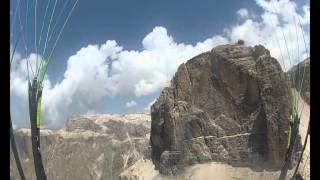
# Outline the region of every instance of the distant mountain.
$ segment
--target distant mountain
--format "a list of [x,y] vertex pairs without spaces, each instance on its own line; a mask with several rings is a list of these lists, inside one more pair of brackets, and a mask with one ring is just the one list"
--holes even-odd
[[[150,157],[149,148],[150,115],[144,114],[128,114],[126,115],[88,115],[74,116],[70,117],[66,123],[66,127],[58,131],[53,131],[46,129],[41,129],[41,149],[44,165],[48,180],[54,180],[79,179],[83,180],[92,179],[118,179],[121,172],[135,163],[136,161]],[[35,175],[33,165],[33,160],[30,135],[30,129],[19,129],[14,132],[23,168],[27,179],[35,179]],[[13,157],[12,151],[10,154],[10,173],[11,179],[20,179]]]

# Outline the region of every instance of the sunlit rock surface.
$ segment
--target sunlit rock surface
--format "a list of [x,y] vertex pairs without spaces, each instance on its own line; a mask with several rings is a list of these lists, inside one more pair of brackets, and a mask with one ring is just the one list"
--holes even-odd
[[[96,180],[101,179],[118,179],[121,172],[134,164],[138,160],[142,158],[151,157],[148,149],[150,125],[150,115],[146,114],[129,114],[127,115],[89,115],[73,116],[68,119],[65,129],[57,131],[52,131],[48,129],[41,130],[41,149],[44,165],[48,179],[55,180],[77,179],[86,180],[92,179]],[[27,179],[36,179],[34,171],[30,135],[30,129],[20,129],[15,131],[16,141],[25,174]],[[10,175],[12,179],[20,179],[14,160],[12,152],[10,155]]]
[[252,47],[241,44],[219,46],[206,53],[201,54],[180,65],[171,82],[171,86],[164,89],[160,96],[151,108],[151,132],[150,143],[152,148],[151,157],[157,169],[163,174],[167,175],[176,174],[185,166],[212,161],[227,163],[234,166],[252,166],[263,165],[269,168],[279,169],[283,163],[286,155],[290,113],[290,92],[286,76],[276,59],[270,56],[269,51],[260,45]]

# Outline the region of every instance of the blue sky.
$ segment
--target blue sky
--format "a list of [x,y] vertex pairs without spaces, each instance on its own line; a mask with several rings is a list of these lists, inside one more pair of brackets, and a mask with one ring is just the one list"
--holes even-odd
[[[91,1],[80,0],[78,6],[73,14],[69,23],[64,31],[61,39],[54,55],[54,60],[48,70],[48,74],[52,76],[52,80],[55,81],[62,77],[65,70],[68,57],[81,48],[90,44],[101,44],[108,40],[115,40],[126,49],[141,50],[142,46],[141,42],[145,35],[152,31],[155,26],[164,26],[167,30],[174,38],[176,42],[184,42],[190,44],[194,44],[213,35],[222,33],[224,28],[237,22],[236,12],[239,8],[248,7],[258,13],[263,10],[256,5],[255,1],[232,1],[232,3],[225,1],[220,1],[204,0],[199,2],[191,0],[187,1],[183,1],[179,0],[175,1],[166,0],[160,1],[141,0],[137,1],[121,0],[109,0],[105,1],[95,0]],[[46,6],[49,0],[38,1],[39,13],[43,16],[38,16],[38,27],[42,21]],[[64,1],[58,1],[57,5],[61,11]],[[28,36],[33,38],[34,31],[30,31]],[[55,0],[51,0],[49,8],[53,6]],[[12,11],[15,12],[16,5],[12,5]],[[16,4],[16,0],[11,0],[12,4]],[[21,4],[24,9],[26,4]],[[33,26],[33,20],[30,26]],[[71,2],[75,0],[67,0]],[[47,18],[46,22],[50,22]]]
[[[205,0],[199,1],[165,0],[161,1],[149,0],[132,1],[128,0],[110,0],[106,1],[94,0],[80,0],[66,27],[58,44],[47,72],[48,94],[43,106],[43,116],[47,121],[49,125],[62,124],[69,115],[74,113],[83,114],[90,112],[95,113],[124,113],[144,111],[145,107],[156,98],[171,78],[179,64],[200,53],[209,50],[219,44],[234,42],[240,38],[245,40],[249,45],[260,43],[275,49],[273,53],[274,57],[280,56],[274,41],[268,33],[273,34],[280,28],[288,37],[288,43],[292,44],[292,53],[297,47],[300,53],[296,55],[298,59],[307,53],[303,48],[301,32],[300,42],[293,39],[293,21],[289,19],[295,16],[300,16],[305,36],[308,37],[309,15],[308,2],[304,0],[296,1],[281,0],[280,2],[274,1],[275,6],[279,11],[274,14],[267,13],[271,6],[262,0],[253,1],[221,1]],[[29,121],[24,119],[26,110],[24,86],[25,77],[21,77],[22,68],[18,64],[12,72],[11,90],[12,94],[11,104],[14,122],[21,125]],[[32,40],[34,36],[34,14],[30,14],[29,27],[25,35],[29,40],[28,49],[35,53]],[[41,24],[45,13],[47,1],[38,1],[37,30],[39,36]],[[15,55],[17,65],[25,56],[23,43],[20,43],[17,50],[20,56]],[[44,33],[48,25],[49,19],[55,0],[51,0],[47,17],[44,26]],[[18,0],[11,0],[12,23]],[[21,4],[21,16],[25,19],[26,1]],[[17,36],[18,28],[17,23],[14,27],[12,46]],[[63,1],[57,0],[57,14],[62,10]],[[86,64],[99,57],[91,68],[86,68]],[[108,57],[115,62],[111,67],[106,65]],[[94,73],[98,76],[108,76],[109,67],[112,78],[101,77],[96,79]],[[88,73],[88,77],[79,78],[81,72]],[[131,107],[125,107],[130,101],[134,101]],[[146,64],[137,65],[140,61]],[[71,9],[71,3],[66,7]],[[98,82],[93,84],[87,81]],[[70,92],[68,97],[65,91]],[[273,39],[281,37],[276,35]],[[56,14],[53,19],[58,19]],[[63,103],[66,98],[68,103]],[[106,49],[100,47],[106,45]],[[282,11],[283,6],[287,9]]]

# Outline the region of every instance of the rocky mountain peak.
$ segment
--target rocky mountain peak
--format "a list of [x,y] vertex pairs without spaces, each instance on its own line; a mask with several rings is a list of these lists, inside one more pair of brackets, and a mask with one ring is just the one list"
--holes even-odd
[[163,174],[175,174],[185,166],[209,161],[224,162],[234,165],[249,166],[249,165],[266,164],[271,167],[278,168],[282,165],[286,152],[290,113],[289,88],[285,82],[287,79],[277,60],[270,56],[270,52],[261,45],[252,47],[237,43],[217,46],[209,52],[203,53],[180,65],[169,87],[164,88],[160,96],[151,108],[151,130],[150,143],[152,148],[151,157],[156,167]]

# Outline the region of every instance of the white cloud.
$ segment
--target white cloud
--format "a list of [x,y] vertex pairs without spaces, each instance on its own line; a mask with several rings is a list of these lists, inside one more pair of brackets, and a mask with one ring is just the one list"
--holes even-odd
[[249,15],[249,13],[247,9],[246,8],[242,8],[238,10],[237,13],[241,18],[247,18]]
[[[309,52],[304,50],[303,33],[308,44],[309,35],[307,29],[310,22],[310,9],[308,5],[303,6],[300,15],[297,11],[297,8],[294,2],[287,0],[273,1],[269,2],[262,0],[256,0],[257,4],[263,9],[263,13],[259,15],[262,18],[249,18],[249,15],[242,23],[227,27],[223,34],[213,36],[198,42],[194,45],[183,43],[177,43],[171,35],[167,31],[165,27],[157,26],[142,40],[143,47],[141,51],[123,49],[115,40],[109,40],[102,44],[89,45],[83,48],[67,59],[67,67],[62,81],[52,85],[48,77],[46,77],[43,95],[43,113],[44,121],[50,126],[61,126],[68,116],[73,113],[90,113],[97,107],[103,107],[101,104],[101,98],[108,96],[115,96],[132,95],[138,97],[152,94],[161,91],[163,87],[168,86],[170,80],[176,71],[177,67],[182,63],[199,54],[210,50],[217,45],[235,42],[239,39],[243,39],[245,43],[250,45],[263,44],[271,51],[271,55],[282,61],[282,55],[284,58],[286,67],[290,66],[289,59],[289,55],[291,60],[291,65],[302,59],[301,56],[305,57]],[[18,53],[14,58],[15,65],[10,73],[11,79],[10,87],[11,97],[11,106],[14,112],[13,114],[14,118],[24,122],[28,121],[27,86],[27,82],[26,59],[21,59],[22,55]],[[29,58],[33,67],[35,67],[36,55],[32,53]],[[293,17],[300,18],[303,28],[301,30],[297,20],[295,21]],[[285,37],[287,46],[290,54],[288,55],[283,36]],[[277,8],[277,12],[273,11]],[[242,12],[242,15],[247,15]],[[280,49],[278,45],[279,40]]]
[[130,51],[126,50],[120,51],[112,64],[112,68],[110,80],[114,84],[114,88],[110,92],[111,94],[122,95],[132,94],[136,96],[141,96],[150,94],[158,91],[169,84],[170,79],[175,72],[177,67],[182,63],[196,55],[211,49],[218,44],[222,44],[228,42],[226,39],[220,36],[215,36],[197,44],[194,46],[188,44],[180,43],[181,44],[176,43],[170,35],[168,35],[167,30],[163,27],[155,27],[152,32],[147,35],[142,41],[143,49],[142,51]]
[[134,100],[130,100],[132,101],[127,102],[125,106],[128,108],[136,106],[137,104]]
[[[106,96],[112,96],[133,95],[138,97],[158,92],[164,87],[169,85],[169,82],[179,65],[198,54],[209,50],[219,44],[228,43],[227,39],[221,36],[214,36],[196,44],[195,46],[182,43],[176,43],[164,27],[155,27],[152,32],[145,36],[142,42],[143,50],[139,51],[125,50],[114,41],[108,41],[101,45],[89,45],[81,49],[75,54],[68,59],[67,68],[64,74],[64,79],[60,82],[51,87],[47,87],[43,93],[43,114],[47,118],[47,123],[54,124],[57,122],[63,122],[69,114],[81,111],[85,112],[89,109],[94,109],[99,106],[99,100]],[[19,78],[19,84],[23,85],[22,82],[27,83]]]
[[[302,6],[303,13],[299,15],[295,2],[287,0],[283,0],[277,1],[273,0],[269,1],[261,0],[256,0],[257,4],[264,10],[260,16],[262,20],[248,19],[242,23],[231,27],[231,28],[226,31],[232,42],[242,39],[249,45],[261,44],[267,47],[270,51],[272,56],[278,59],[283,68],[287,69],[302,59],[303,54],[309,53],[309,45],[308,41],[304,45],[303,36],[308,40],[310,35],[306,29],[309,25],[310,14],[310,10],[309,6]],[[300,19],[301,25],[300,27],[299,21]]]

